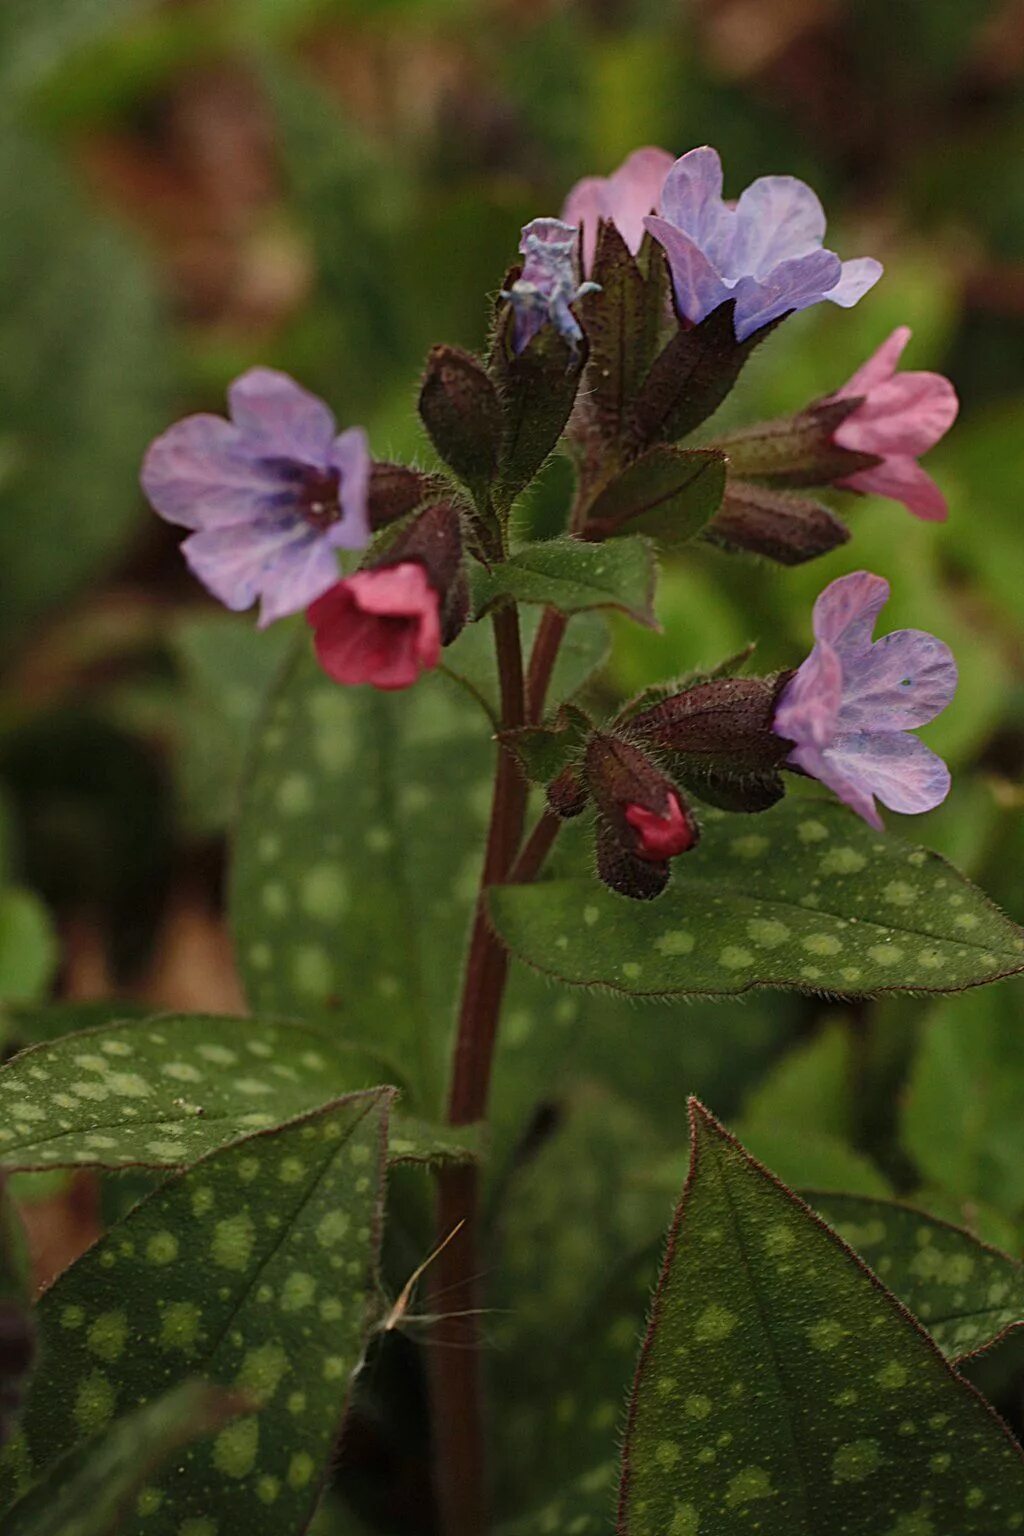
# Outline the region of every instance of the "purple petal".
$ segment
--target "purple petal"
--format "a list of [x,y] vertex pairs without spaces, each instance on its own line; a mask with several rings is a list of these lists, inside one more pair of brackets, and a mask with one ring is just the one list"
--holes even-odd
[[804,309],[820,301],[834,284],[840,271],[840,260],[834,253],[824,250],[816,250],[807,255],[783,261],[763,278],[743,277],[735,286],[737,301],[735,328],[737,340],[742,342],[762,326],[790,311]]
[[217,416],[202,414],[185,418],[157,438],[147,452],[140,477],[143,490],[156,511],[167,520],[191,529],[211,529],[248,521],[275,505],[286,486],[277,467],[261,458],[259,449],[238,427]]
[[818,596],[813,611],[813,629],[816,640],[829,642],[836,650],[844,664],[868,649],[875,623],[890,594],[889,582],[869,572],[861,571],[836,579]]
[[841,735],[825,754],[829,767],[864,795],[874,795],[891,810],[905,814],[919,814],[933,809],[945,799],[950,789],[950,773],[944,762],[917,737],[903,732],[881,733],[862,731]]
[[722,201],[723,177],[721,162],[717,151],[707,145],[689,152],[676,161],[666,176],[661,193],[661,210],[666,220],[712,256],[716,248],[731,241],[735,215]]
[[338,581],[341,574],[333,547],[327,539],[320,537],[290,547],[264,580],[258,628],[262,629],[278,619],[304,610],[326,592]]
[[957,667],[950,648],[933,635],[917,630],[899,630],[883,636],[863,654],[844,657],[842,699],[837,725],[838,732],[861,731],[881,732],[901,731],[928,723],[950,703],[957,687]]
[[[290,517],[263,516],[250,523],[201,531],[187,538],[181,549],[193,572],[222,603],[236,611],[248,608],[261,593],[265,603],[281,613],[295,611],[305,606],[337,579],[336,560],[322,536],[307,525]],[[327,581],[327,564],[322,560],[311,564],[309,557],[313,550],[323,551],[330,563],[330,575]],[[283,593],[278,603],[276,591]]]
[[809,744],[799,747],[791,753],[788,761],[827,787],[841,800],[878,831],[883,831],[884,827],[872,794],[856,777],[849,777],[830,751],[823,752]]
[[835,285],[823,294],[824,298],[845,308],[853,307],[879,280],[884,270],[882,264],[873,258],[859,258],[843,262],[841,275]]
[[785,686],[777,704],[773,722],[773,731],[785,739],[820,750],[826,747],[833,738],[841,702],[843,678],[841,662],[829,644],[819,643]]
[[328,541],[333,548],[359,549],[365,547],[371,536],[368,508],[368,494],[371,466],[367,435],[362,427],[354,427],[346,430],[335,439],[330,451],[329,463],[339,471],[341,519],[328,529]]
[[229,387],[228,396],[231,417],[238,427],[259,438],[262,451],[269,456],[288,457],[319,467],[325,464],[331,441],[338,430],[333,414],[325,404],[284,373],[258,366],[246,372]]
[[669,262],[677,306],[681,314],[694,323],[703,319],[733,294],[730,286],[695,242],[663,218],[648,215],[644,220],[645,227],[662,246]]
[[754,181],[740,196],[736,210],[736,228],[729,275],[763,277],[782,262],[801,257],[821,248],[826,228],[825,214],[819,199],[808,185],[791,176],[766,176]]

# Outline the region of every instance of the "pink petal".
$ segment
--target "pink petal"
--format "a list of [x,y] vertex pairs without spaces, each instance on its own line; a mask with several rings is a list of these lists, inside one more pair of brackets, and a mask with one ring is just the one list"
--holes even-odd
[[776,707],[772,728],[776,734],[799,745],[808,744],[819,750],[827,746],[834,735],[841,702],[843,678],[842,666],[836,652],[826,643],[818,643],[783,689]]
[[836,284],[824,294],[824,298],[844,308],[851,308],[880,280],[884,270],[882,264],[873,258],[858,258],[843,262],[841,274]]
[[844,658],[842,698],[836,730],[840,732],[858,731],[901,731],[919,726],[935,718],[952,701],[957,685],[957,667],[950,648],[932,634],[916,630],[901,630],[883,636],[861,654]]
[[246,372],[229,387],[228,396],[231,418],[239,428],[260,437],[264,452],[319,465],[324,463],[337,429],[333,414],[324,403],[281,371],[257,366]]
[[867,650],[875,623],[890,594],[889,582],[871,573],[860,571],[837,579],[824,589],[816,601],[813,612],[813,630],[817,641],[828,641],[836,650],[845,666],[850,658]]
[[898,454],[917,456],[934,446],[951,426],[958,412],[958,398],[949,380],[933,372],[905,372],[873,387],[863,402],[835,431],[834,438],[840,446],[877,455]]
[[912,457],[890,456],[878,465],[858,472],[837,483],[841,488],[884,497],[902,503],[914,515],[924,520],[942,522],[948,518],[948,506],[945,496],[933,479]]
[[744,277],[736,285],[737,303],[735,325],[737,339],[742,341],[763,325],[789,311],[802,309],[819,302],[836,280],[840,266],[839,258],[833,253],[825,250],[816,250],[807,255],[783,261],[762,278]]
[[283,490],[279,474],[255,455],[240,428],[213,414],[197,414],[176,423],[153,442],[146,454],[141,474],[142,489],[156,511],[168,521],[192,529],[216,528],[249,521],[256,513],[271,506]]
[[804,256],[821,247],[826,229],[825,213],[817,196],[805,183],[791,176],[766,176],[755,180],[741,195],[737,204],[735,235],[729,275],[739,277],[744,275],[765,276],[782,262]]
[[568,224],[582,228],[582,256],[584,276],[590,275],[596,250],[597,228],[600,219],[609,217],[607,192],[608,178],[588,177],[576,183],[569,193],[562,208],[561,218]]
[[905,814],[919,814],[933,809],[947,797],[950,787],[950,773],[944,762],[917,737],[904,732],[878,733],[864,731],[841,735],[825,755],[831,768],[865,795],[874,795],[891,810]]
[[663,218],[648,215],[644,220],[644,226],[663,247],[669,262],[678,309],[683,316],[694,323],[698,323],[731,296],[731,290],[708,258],[695,242]]
[[562,211],[564,221],[583,228],[583,260],[585,273],[589,273],[593,263],[598,219],[604,218],[612,221],[628,247],[635,255],[644,235],[643,216],[659,210],[662,187],[674,158],[667,152],[651,145],[636,150],[607,178],[589,177],[578,182],[569,193]]
[[912,335],[911,329],[905,325],[896,328],[872,355],[867,359],[842,388],[835,392],[835,398],[866,395],[877,386],[886,382],[894,375],[903,352]]

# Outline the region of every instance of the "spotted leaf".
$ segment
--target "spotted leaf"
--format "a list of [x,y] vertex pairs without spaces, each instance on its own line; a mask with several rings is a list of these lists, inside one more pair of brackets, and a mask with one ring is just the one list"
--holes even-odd
[[1000,1536],[1024,1525],[1024,1460],[1019,1447],[983,1399],[945,1362],[927,1333],[811,1210],[757,1163],[693,1100],[691,1171],[669,1239],[668,1250],[637,1374],[624,1453],[618,1530],[627,1536],[836,1536]]
[[599,608],[618,608],[648,627],[657,627],[652,607],[656,580],[656,563],[652,545],[644,538],[636,536],[617,539],[607,544],[591,544],[567,537],[524,545],[507,561],[488,570],[477,566],[471,582],[476,613],[483,613],[501,599],[548,605],[568,614]]
[[262,1132],[210,1155],[187,1171],[171,1177],[57,1280],[40,1302],[41,1366],[33,1381],[18,1435],[0,1461],[0,1491],[9,1500],[51,1475],[55,1462],[154,1397],[194,1374],[243,1394],[253,1405],[210,1440],[187,1450],[166,1474],[154,1476],[138,1495],[148,1536],[233,1529],[259,1536],[281,1536],[306,1529],[367,1337],[379,1245],[389,1089],[345,1097],[276,1131]]
[[61,1459],[46,1482],[36,1485],[7,1515],[4,1526],[5,1536],[114,1536],[125,1529],[124,1520],[135,1510],[138,1491],[184,1445],[223,1426],[242,1406],[240,1398],[195,1382],[188,1382],[123,1417],[108,1431]]
[[[76,1165],[184,1167],[221,1145],[281,1123],[350,1091],[370,1087],[391,1074],[391,1065],[340,1044],[306,1025],[204,1015],[121,1021],[42,1043],[21,1053],[0,1068],[0,1167],[27,1169]],[[390,1158],[394,1161],[433,1161],[474,1156],[480,1139],[473,1127],[451,1128],[392,1114]]]
[[844,1238],[929,1331],[948,1359],[958,1359],[984,1350],[1011,1329],[1024,1325],[1024,1264],[982,1242],[964,1230],[902,1204],[852,1195],[812,1193],[805,1195],[818,1213]]
[[513,953],[541,971],[577,985],[598,984],[637,995],[728,994],[759,986],[779,986],[852,995],[893,990],[955,991],[1024,970],[1024,934],[939,856],[874,832],[842,806],[795,797],[754,818],[739,819],[708,810],[700,846],[674,862],[671,885],[657,902],[624,902],[587,875],[492,891],[491,911],[495,926]]

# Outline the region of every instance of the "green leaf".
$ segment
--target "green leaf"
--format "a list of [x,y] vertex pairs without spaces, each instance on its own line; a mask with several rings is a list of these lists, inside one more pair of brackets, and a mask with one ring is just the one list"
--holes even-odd
[[581,711],[569,706],[563,706],[552,727],[528,727],[500,733],[500,738],[515,754],[531,782],[543,785],[547,784],[578,758],[593,725],[589,718]]
[[609,1536],[613,1528],[615,1465],[609,1461],[582,1475],[560,1491],[558,1495],[527,1515],[502,1524],[497,1529],[498,1536],[571,1536]]
[[316,1502],[355,1373],[362,1361],[375,1286],[390,1091],[383,1089],[344,1098],[279,1130],[261,1133],[217,1152],[163,1184],[59,1278],[38,1305],[42,1363],[32,1383],[18,1437],[0,1462],[0,1485],[7,1500],[37,1481],[49,1481],[58,1459],[162,1391],[196,1373],[250,1397],[255,1408],[227,1425],[212,1442],[188,1450],[171,1473],[153,1477],[140,1494],[154,1536],[177,1536],[194,1521],[269,1536],[304,1530]]
[[542,971],[577,985],[599,984],[637,995],[730,994],[766,984],[853,995],[894,990],[954,991],[1024,970],[1024,936],[973,886],[936,855],[874,832],[839,804],[794,797],[752,820],[739,821],[710,810],[699,848],[676,861],[666,895],[651,903],[623,902],[591,878],[580,877],[491,891],[490,907],[495,926],[514,955]]
[[55,971],[58,957],[56,939],[47,910],[33,893],[15,888],[0,889],[0,1002],[21,1002],[34,1000],[44,993]]
[[958,1360],[986,1349],[1010,1330],[1024,1325],[1024,1265],[958,1227],[905,1205],[853,1195],[812,1192],[804,1195],[818,1213],[832,1226],[925,1326],[948,1359]]
[[242,1406],[240,1398],[191,1380],[126,1415],[108,1431],[66,1456],[53,1468],[53,1475],[15,1504],[4,1521],[5,1536],[117,1536],[133,1513],[141,1513],[135,1500],[139,1490],[180,1448],[222,1427]]
[[585,356],[585,347],[576,349],[550,324],[543,325],[520,354],[511,353],[512,306],[507,306],[495,338],[490,370],[501,400],[503,427],[499,459],[499,484],[505,500],[510,501],[533,479],[556,446],[569,419],[576,396]]
[[860,1195],[884,1197],[892,1193],[890,1184],[865,1154],[856,1150],[839,1136],[816,1129],[805,1129],[800,1123],[782,1120],[774,1127],[761,1120],[752,1126],[742,1119],[734,1128],[737,1135],[752,1154],[775,1171],[785,1182],[794,1187],[851,1192]]
[[903,1120],[903,1142],[927,1180],[960,1199],[984,1200],[1017,1219],[1024,1211],[1024,1117],[1020,1116],[1024,1087],[1024,1065],[1020,1042],[1022,986],[1015,981],[985,994],[956,999],[935,1008],[924,1024],[907,1094]]
[[[0,1067],[0,1164],[12,1169],[39,1169],[73,1165],[185,1167],[218,1147],[321,1106],[342,1094],[374,1085],[391,1064],[340,1043],[305,1025],[248,1018],[187,1015],[115,1022],[33,1046]],[[438,1126],[392,1113],[390,1159],[397,1162],[463,1160],[479,1155],[481,1140],[478,1128]]]
[[238,956],[251,1007],[260,1014],[328,1018],[338,1037],[401,1062],[411,1112],[433,1116],[439,1107],[465,936],[475,892],[489,808],[494,744],[474,705],[447,678],[432,676],[400,695],[338,687],[323,675],[305,644],[279,682],[255,744],[234,857],[232,905]]
[[474,608],[479,616],[501,599],[549,605],[567,614],[598,608],[617,608],[647,627],[656,628],[653,604],[657,570],[653,549],[646,540],[636,537],[601,545],[590,544],[567,537],[524,545],[507,561],[488,570],[478,566],[471,574]]
[[0,1174],[0,1448],[10,1439],[16,1414],[21,1404],[35,1355],[35,1331],[29,1304],[31,1289],[31,1265],[24,1233],[4,1176]]
[[[827,1019],[814,1035],[796,1044],[771,1070],[748,1097],[743,1108],[744,1131],[756,1129],[774,1133],[781,1127],[797,1127],[801,1133],[812,1132],[833,1136],[849,1136],[854,1128],[853,1090],[855,1066],[852,1028],[844,1018]],[[765,1159],[774,1168],[771,1158]]]
[[[598,610],[578,613],[569,620],[547,694],[549,712],[561,701],[571,699],[607,661],[610,647],[607,621]],[[467,625],[455,642],[443,652],[442,670],[469,692],[486,711],[493,724],[497,727],[500,704],[492,632],[489,623]],[[524,649],[528,652],[541,617],[534,609],[528,609],[520,615]]]
[[667,308],[666,263],[659,247],[646,235],[642,260],[633,256],[612,221],[603,221],[598,231],[594,261],[589,276],[600,285],[600,291],[583,295],[577,310],[591,350],[578,408],[588,428],[608,449],[621,435],[632,402],[652,360]]
[[726,488],[726,458],[715,450],[681,450],[660,446],[651,449],[620,472],[596,497],[587,512],[587,532],[598,539],[627,534],[647,534],[666,546],[680,545],[692,539],[718,510]]
[[7,129],[0,138],[0,201],[4,209],[4,238],[0,248],[0,565],[5,594],[0,615],[0,642],[11,642],[38,611],[62,600],[105,569],[117,555],[129,531],[144,520],[138,488],[138,466],[148,442],[168,422],[168,366],[157,296],[148,271],[122,231],[95,218],[83,203],[82,192],[48,150]]
[[1024,1500],[1024,1457],[990,1407],[946,1364],[928,1336],[843,1244],[694,1102],[691,1174],[669,1239],[668,1253],[637,1375],[624,1455],[619,1531],[627,1536],[734,1536],[749,1529],[765,1536],[989,1536],[1014,1529]]

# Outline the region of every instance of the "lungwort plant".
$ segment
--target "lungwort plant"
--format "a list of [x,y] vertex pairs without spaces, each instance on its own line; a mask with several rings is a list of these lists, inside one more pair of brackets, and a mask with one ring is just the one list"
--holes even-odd
[[[606,653],[608,612],[654,627],[659,562],[698,542],[786,567],[814,560],[852,537],[836,510],[872,492],[925,519],[945,517],[943,494],[917,461],[953,424],[957,400],[945,378],[897,368],[909,333],[899,329],[853,374],[791,417],[716,433],[708,423],[788,316],[821,301],[852,307],[882,276],[878,262],[834,255],[815,193],[791,177],[766,177],[725,202],[718,155],[705,147],[680,158],[642,148],[613,175],[577,185],[559,218],[534,219],[497,294],[484,353],[438,344],[426,359],[418,408],[437,457],[431,469],[375,460],[366,435],[281,372],[255,367],[230,386],[227,415],[191,415],[151,445],[141,479],[156,512],[189,531],[181,549],[194,574],[229,609],[259,608],[260,627],[305,613],[249,750],[230,897],[251,1017],[103,1018],[77,1034],[54,1029],[0,1069],[0,1155],[6,1170],[131,1169],[141,1198],[29,1310],[11,1258],[0,1298],[0,1501],[10,1536],[294,1536],[325,1520],[333,1470],[373,1420],[406,1500],[360,1516],[389,1530],[643,1536],[1000,1536],[1024,1529],[1024,1462],[1019,1445],[962,1370],[1024,1317],[1022,1268],[964,1231],[890,1200],[849,1153],[850,1187],[794,1193],[693,1100],[689,1173],[664,1248],[666,1160],[645,1142],[649,1095],[686,1127],[685,1089],[631,999],[722,999],[676,1027],[745,1032],[737,997],[766,986],[838,997],[957,992],[1024,971],[1023,933],[941,858],[886,830],[879,806],[906,816],[939,806],[950,787],[946,766],[917,733],[954,699],[957,665],[942,639],[918,630],[884,631],[885,577],[862,570],[826,584],[806,621],[810,651],[765,676],[752,649],[623,701],[595,680]],[[535,1113],[556,1092],[566,1057],[588,1058],[598,1042],[631,1094]],[[524,538],[524,497],[557,452],[570,460],[575,486],[559,530]],[[427,1378],[432,1479],[420,1487],[401,1458],[421,1366]],[[337,1507],[323,1530],[365,1529]]]

